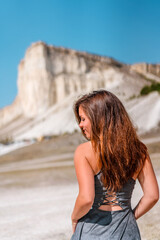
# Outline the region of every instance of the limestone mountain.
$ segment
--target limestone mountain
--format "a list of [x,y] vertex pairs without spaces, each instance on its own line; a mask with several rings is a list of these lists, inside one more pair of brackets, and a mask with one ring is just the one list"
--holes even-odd
[[[73,132],[77,127],[73,114],[72,107],[74,101],[80,94],[102,88],[109,90],[116,94],[126,106],[139,130],[143,132],[148,131],[153,128],[157,127],[160,121],[160,97],[157,92],[145,97],[138,97],[141,90],[145,85],[150,85],[152,81],[160,81],[159,70],[153,71],[147,69],[138,65],[130,66],[110,58],[64,48],[58,47],[50,46],[42,42],[38,42],[31,45],[27,50],[24,59],[20,62],[18,72],[18,94],[13,104],[0,110],[0,138],[26,139],[39,137],[43,135],[49,135],[58,134],[66,132]],[[156,105],[156,115],[149,125],[148,120],[150,111],[154,111]],[[146,105],[147,100],[148,107],[141,117],[141,113]],[[145,124],[143,124],[143,117],[145,117]]]

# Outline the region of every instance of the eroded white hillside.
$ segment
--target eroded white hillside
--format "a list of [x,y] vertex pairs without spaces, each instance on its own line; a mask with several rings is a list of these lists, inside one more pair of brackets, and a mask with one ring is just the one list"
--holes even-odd
[[[58,135],[67,132],[71,133],[79,128],[75,120],[73,112],[73,102],[77,97],[75,94],[65,99],[61,104],[58,104],[48,110],[45,115],[41,116],[34,120],[34,123],[32,123],[32,128],[30,125],[26,130],[19,132],[21,131],[15,133],[15,140],[38,138],[42,136],[53,135]],[[129,114],[134,124],[138,129],[139,133],[144,133],[149,131],[152,129],[157,127],[160,121],[160,95],[155,92],[147,96],[134,99],[124,103]]]

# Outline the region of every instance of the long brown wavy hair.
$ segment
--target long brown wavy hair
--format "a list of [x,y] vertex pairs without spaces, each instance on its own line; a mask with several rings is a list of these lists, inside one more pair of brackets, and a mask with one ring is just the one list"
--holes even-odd
[[[79,124],[80,122],[79,109],[80,105],[87,116],[90,120],[91,124],[91,141],[93,148],[96,153],[97,157],[97,164],[98,168],[102,170],[102,177],[101,179],[105,187],[112,191],[116,191],[120,189],[134,174],[136,172],[142,167],[147,156],[147,149],[145,145],[139,140],[137,136],[136,131],[123,105],[119,99],[112,93],[108,91],[104,90],[98,90],[82,96],[75,102],[74,109],[75,115]],[[81,129],[84,136],[86,137],[82,129]]]

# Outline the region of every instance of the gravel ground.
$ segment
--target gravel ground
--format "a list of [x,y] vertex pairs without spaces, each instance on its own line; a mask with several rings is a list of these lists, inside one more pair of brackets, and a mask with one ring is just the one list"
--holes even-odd
[[[71,236],[71,226],[70,217],[76,196],[78,192],[78,188],[73,163],[73,152],[75,148],[80,142],[84,141],[82,137],[77,133],[67,136],[67,135],[55,138],[20,149],[0,157],[0,188],[1,192],[0,205],[0,240],[69,240]],[[142,240],[160,240],[160,203],[159,201],[153,209],[138,220],[138,223],[142,237]],[[149,136],[145,139],[148,143],[148,147],[158,180],[160,183],[160,146],[160,142],[153,137],[151,142]],[[139,185],[137,181],[133,196],[132,203],[134,207],[140,198],[142,193]]]

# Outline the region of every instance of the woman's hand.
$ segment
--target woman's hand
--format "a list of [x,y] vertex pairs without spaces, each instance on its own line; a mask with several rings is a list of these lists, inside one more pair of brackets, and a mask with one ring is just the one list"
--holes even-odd
[[75,232],[78,221],[72,220],[72,232],[74,233]]

